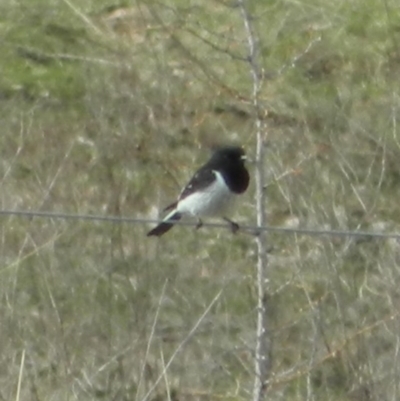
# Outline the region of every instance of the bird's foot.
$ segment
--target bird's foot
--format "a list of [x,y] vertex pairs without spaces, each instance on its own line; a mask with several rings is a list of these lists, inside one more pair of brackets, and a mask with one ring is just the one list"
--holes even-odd
[[236,234],[237,232],[240,228],[239,224],[225,217],[223,219],[228,222],[229,226],[230,229],[233,234]]
[[201,219],[198,219],[198,222],[196,226],[195,225],[196,230],[200,229],[203,225],[203,223]]

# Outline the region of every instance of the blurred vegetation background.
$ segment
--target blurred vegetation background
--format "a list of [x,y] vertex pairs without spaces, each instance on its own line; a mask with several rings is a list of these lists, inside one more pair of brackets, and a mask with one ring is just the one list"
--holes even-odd
[[[149,1],[83,0],[2,0],[0,7],[0,108],[1,128],[0,145],[1,209],[10,209],[155,218],[208,155],[214,143],[234,142],[243,144],[251,156],[255,152],[254,115],[251,105],[252,82],[247,57],[245,30],[239,9],[231,1],[171,0]],[[160,240],[145,238],[149,226],[2,216],[1,220],[0,313],[0,400],[249,400],[254,377],[255,297],[255,245],[252,237],[243,233],[233,236],[225,229],[178,227]],[[400,6],[397,0],[357,0],[247,1],[258,34],[264,74],[261,99],[265,107],[266,134],[267,215],[271,226],[397,232],[400,225],[400,135],[397,128],[400,105]],[[400,289],[400,245],[397,239],[310,237],[292,234],[268,235],[269,260],[267,309],[272,343],[272,369],[266,398],[273,400],[398,400],[400,396]],[[254,187],[250,188],[232,217],[249,225],[255,222]]]

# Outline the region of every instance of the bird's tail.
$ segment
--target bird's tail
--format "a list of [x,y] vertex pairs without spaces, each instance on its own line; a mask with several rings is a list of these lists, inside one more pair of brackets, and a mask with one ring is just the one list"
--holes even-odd
[[147,234],[147,236],[161,236],[172,228],[174,224],[174,222],[180,220],[182,216],[181,214],[175,211],[174,211],[167,215],[163,221],[150,231]]

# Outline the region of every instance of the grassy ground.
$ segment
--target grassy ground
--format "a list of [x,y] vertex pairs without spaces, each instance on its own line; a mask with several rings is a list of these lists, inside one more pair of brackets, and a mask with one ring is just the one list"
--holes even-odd
[[[0,164],[1,208],[146,217],[156,217],[158,210],[172,200],[192,171],[208,157],[210,146],[217,142],[240,142],[251,156],[255,149],[249,65],[240,58],[246,56],[246,38],[239,10],[218,1],[169,1],[153,2],[9,0],[0,4],[0,34],[3,54],[0,58]],[[2,217],[0,283],[0,400],[17,399],[17,378],[21,378],[20,400],[141,400],[149,393],[149,400],[249,400],[253,381],[253,352],[255,329],[255,246],[252,237],[243,233],[233,236],[226,230],[179,227],[158,241],[146,238],[147,225]],[[262,100],[265,105],[268,128],[266,135],[267,209],[269,224],[315,228],[397,232],[399,225],[400,176],[399,172],[400,138],[397,128],[400,100],[400,9],[396,0],[361,0],[345,1],[310,0],[299,2],[249,2],[260,40],[264,72]],[[361,239],[274,234],[269,235],[268,308],[272,346],[272,369],[268,400],[397,400],[400,396],[398,376],[400,247],[397,240]],[[253,185],[235,213],[234,219],[252,224],[255,220]],[[161,374],[171,357],[172,362],[165,375]]]

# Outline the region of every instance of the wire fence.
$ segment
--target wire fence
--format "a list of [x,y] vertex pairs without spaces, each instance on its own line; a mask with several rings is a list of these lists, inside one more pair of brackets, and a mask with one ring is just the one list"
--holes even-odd
[[[400,240],[400,233],[376,231],[344,230],[284,227],[280,226],[268,226],[244,225],[240,224],[240,230],[247,232],[254,235],[262,231],[273,233],[293,234],[322,237],[323,236],[332,237],[386,239],[393,239]],[[42,211],[14,210],[0,210],[0,216],[11,217],[52,219],[67,220],[76,220],[91,221],[108,222],[116,224],[138,224],[153,225],[162,222],[162,219],[156,219],[118,216],[87,214],[79,214],[58,212]],[[205,222],[201,227],[214,228],[227,228],[227,223]],[[191,220],[175,221],[174,224],[188,226],[197,226],[199,222]]]

